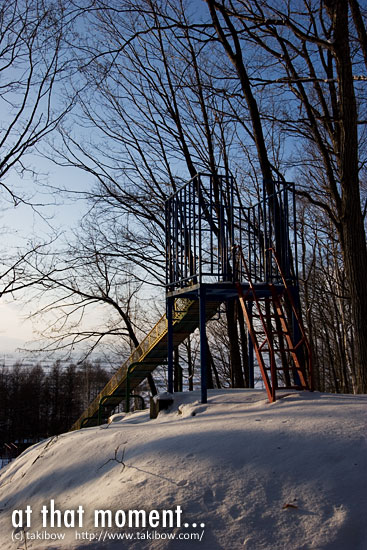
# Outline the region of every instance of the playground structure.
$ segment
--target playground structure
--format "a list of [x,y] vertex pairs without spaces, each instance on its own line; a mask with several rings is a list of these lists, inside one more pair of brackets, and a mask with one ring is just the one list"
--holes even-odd
[[250,375],[250,387],[254,387],[254,355],[257,360],[263,382],[270,402],[276,401],[276,389],[297,389],[312,390],[312,366],[310,349],[300,316],[297,263],[296,208],[294,184],[282,182],[264,182],[262,199],[256,204],[248,207],[242,205],[239,191],[233,177],[199,174],[166,200],[166,312],[150,332],[71,428],[73,430],[102,423],[121,402],[125,400],[125,410],[129,412],[132,392],[156,367],[168,362],[168,392],[173,393],[174,371],[173,359],[174,349],[199,327],[200,333],[200,355],[201,399],[204,404],[207,400],[206,323],[215,315],[221,304],[238,298],[246,321],[249,338],[248,354]]

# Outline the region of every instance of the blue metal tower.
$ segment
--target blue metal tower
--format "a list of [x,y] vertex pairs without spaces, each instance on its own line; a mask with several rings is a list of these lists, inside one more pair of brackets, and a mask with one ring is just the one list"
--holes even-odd
[[[255,353],[270,401],[275,401],[275,390],[281,387],[311,389],[311,354],[297,306],[298,298],[296,211],[294,184],[283,182],[264,182],[262,199],[254,206],[244,206],[233,177],[204,174],[199,174],[166,200],[166,312],[168,323],[168,391],[173,392],[173,321],[180,299],[198,300],[200,340],[201,380],[202,403],[207,402],[206,363],[206,323],[221,303],[234,298],[239,299],[247,323],[249,338],[250,377],[253,381],[253,358]],[[293,317],[293,327],[289,328],[287,316],[283,310],[286,301]],[[263,313],[265,305],[271,315]],[[274,190],[268,194],[269,187]]]

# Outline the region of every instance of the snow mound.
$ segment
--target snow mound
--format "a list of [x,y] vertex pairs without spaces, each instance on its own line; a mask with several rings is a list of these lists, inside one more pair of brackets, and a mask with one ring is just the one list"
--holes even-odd
[[111,415],[108,419],[108,424],[112,423],[112,422],[114,423],[122,421],[125,418],[126,414],[124,413],[118,413]]
[[[300,392],[280,392],[281,399],[270,405],[262,390],[209,390],[208,404],[201,404],[199,392],[175,394],[173,405],[152,421],[147,411],[115,416],[111,423],[95,428],[89,428],[55,437],[31,447],[0,472],[0,546],[2,550],[74,549],[191,550],[241,549],[248,550],[365,550],[367,546],[367,478],[365,474],[367,462],[367,396],[340,395]],[[181,519],[176,525],[120,526],[129,509],[143,511],[149,519],[163,516],[165,510],[168,518]],[[51,514],[51,505],[60,512],[62,525],[58,528],[43,525],[42,506],[48,510],[47,523]],[[95,510],[111,511],[112,526],[95,524]],[[32,510],[29,527],[25,525],[27,505]],[[124,541],[113,538],[127,533],[133,538]],[[23,523],[20,527],[21,510]]]

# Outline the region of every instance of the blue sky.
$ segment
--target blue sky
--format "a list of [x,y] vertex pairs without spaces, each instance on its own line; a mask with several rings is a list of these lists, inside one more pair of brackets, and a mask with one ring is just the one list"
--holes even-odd
[[[30,205],[21,204],[16,207],[9,203],[1,210],[2,248],[9,252],[16,248],[25,249],[29,240],[40,241],[46,238],[54,231],[62,232],[67,235],[87,209],[86,203],[81,200],[73,200],[62,197],[56,197],[47,187],[47,182],[53,185],[62,187],[66,185],[70,188],[82,190],[91,184],[91,178],[78,169],[59,167],[37,155],[33,155],[28,161],[41,172],[48,175],[44,179],[44,186],[36,186],[30,177],[25,177],[22,181],[14,171],[6,180],[6,184],[10,187],[25,190],[32,189],[33,194],[32,203],[45,203],[47,205],[33,209]],[[15,295],[14,300],[10,294],[0,299],[0,353],[15,352],[17,348],[23,346],[34,338],[33,323],[27,319],[31,308],[23,302],[21,295]]]

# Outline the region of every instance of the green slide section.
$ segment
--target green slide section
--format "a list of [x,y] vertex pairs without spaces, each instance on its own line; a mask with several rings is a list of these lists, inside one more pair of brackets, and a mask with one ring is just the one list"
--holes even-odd
[[[168,335],[166,315],[163,315],[158,322],[125,362],[114,375],[99,394],[73,425],[70,430],[71,431],[86,427],[98,425],[101,412],[103,407],[103,418],[109,415],[117,405],[126,399],[126,394],[133,390],[156,368],[164,363],[167,358],[168,346]],[[177,346],[185,340],[199,325],[199,300],[176,299],[173,321],[173,346]],[[209,320],[215,313],[218,307],[218,302],[207,301],[206,306],[206,315]]]

